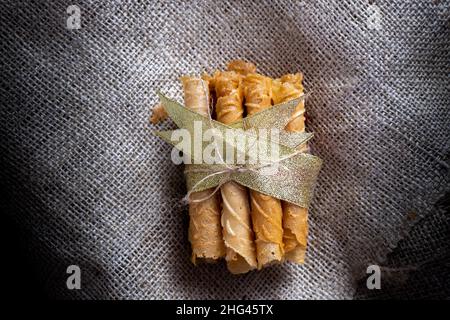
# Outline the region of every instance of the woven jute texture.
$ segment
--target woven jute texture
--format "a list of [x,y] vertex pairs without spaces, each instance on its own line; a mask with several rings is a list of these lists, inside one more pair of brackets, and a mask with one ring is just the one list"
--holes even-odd
[[[2,1],[0,22],[1,54],[1,185],[7,189],[0,206],[18,222],[29,241],[28,254],[50,296],[68,298],[181,298],[185,299],[242,298],[252,299],[353,298],[357,284],[370,264],[382,264],[414,223],[433,214],[433,205],[442,197],[449,181],[450,117],[450,50],[449,1],[216,1],[129,1]],[[156,89],[182,101],[180,76],[223,68],[226,62],[237,57],[254,62],[261,73],[275,77],[291,72],[303,71],[306,91],[311,94],[306,102],[308,131],[316,133],[310,147],[324,162],[310,211],[310,234],[306,265],[300,266],[287,263],[241,276],[230,275],[223,264],[194,266],[189,262],[190,248],[187,239],[188,209],[180,201],[186,192],[181,168],[170,161],[170,147],[151,134],[148,120],[151,107],[157,103]],[[82,273],[82,290],[66,289],[66,267],[73,264],[80,266]],[[80,8],[80,29],[67,30],[68,6],[73,4]],[[427,236],[416,237],[423,247],[433,236],[433,228],[427,227],[421,231]],[[156,127],[160,129],[175,128],[170,121]]]

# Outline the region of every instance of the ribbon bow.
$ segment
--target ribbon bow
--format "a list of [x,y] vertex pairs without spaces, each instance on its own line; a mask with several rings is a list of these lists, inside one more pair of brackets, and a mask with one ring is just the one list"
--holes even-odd
[[[161,131],[153,131],[153,133],[174,146],[176,152],[183,151],[184,163],[192,163],[186,166],[185,173],[187,182],[188,196],[193,192],[201,191],[215,187],[217,191],[221,185],[231,180],[256,191],[304,207],[308,207],[322,162],[320,158],[297,150],[297,147],[305,143],[312,138],[313,133],[293,132],[288,132],[284,130],[296,107],[303,97],[277,105],[248,117],[231,125],[226,125],[194,112],[189,109],[159,93],[161,103],[169,116],[180,129],[175,130]],[[209,135],[211,139],[206,139],[198,134],[199,129],[210,129]],[[201,157],[208,153],[214,161]],[[188,137],[181,144],[179,137]],[[277,135],[268,134],[268,128]]]

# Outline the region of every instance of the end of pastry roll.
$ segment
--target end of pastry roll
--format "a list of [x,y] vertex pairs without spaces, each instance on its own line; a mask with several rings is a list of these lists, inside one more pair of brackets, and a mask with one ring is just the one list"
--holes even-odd
[[162,121],[163,121],[168,118],[168,115],[164,108],[160,103],[153,108],[151,117],[150,118],[150,122],[153,124],[157,124]]
[[272,106],[272,79],[256,73],[248,74],[244,79],[243,83],[245,100],[246,100],[245,105],[247,114],[251,115],[261,111]]
[[204,115],[208,115],[209,103],[209,85],[208,81],[202,79],[197,77],[184,76],[180,79],[183,85],[184,97],[184,102],[186,107],[200,114]]
[[248,74],[255,73],[256,71],[256,66],[252,63],[241,60],[233,60],[228,63],[227,68],[228,71],[234,71],[244,76]]
[[235,182],[227,182],[221,188],[221,193],[223,201],[222,219],[221,220],[223,231],[223,237],[226,248],[226,256],[227,266],[230,272],[236,274],[245,273],[251,270],[256,269],[257,265],[255,247],[253,240],[254,236],[250,219],[250,210],[248,200],[248,193],[246,188]]
[[[222,232],[220,222],[220,204],[218,194],[211,195],[214,190],[212,188],[204,191],[192,193],[191,198],[194,202],[191,202],[189,206],[189,213],[190,219],[188,235],[192,250],[191,261],[195,264],[197,264],[199,258],[201,262],[213,262],[220,258],[224,257],[226,252],[224,243],[222,237]],[[198,202],[195,202],[197,200],[203,200]]]
[[251,196],[251,200],[253,228],[255,233],[258,268],[259,269],[271,264],[282,262],[284,252],[282,220],[282,209],[280,200],[253,190],[250,190]]
[[305,247],[298,245],[295,248],[285,254],[285,259],[288,261],[293,262],[297,264],[304,264],[306,255],[306,245]]
[[223,72],[216,72],[215,77],[215,92],[217,97],[216,106],[216,112],[217,120],[226,124],[231,124],[243,118],[243,94],[241,85],[242,79],[241,75],[233,71],[225,71]]
[[[272,84],[273,96],[273,100],[274,104],[284,103],[298,98],[302,96],[304,89],[302,84],[303,76],[300,72],[295,74],[287,74],[283,76],[279,79],[273,80]],[[285,129],[288,131],[296,132],[300,132],[305,130],[304,103],[303,99],[296,108],[290,120]]]
[[283,238],[285,249],[285,258],[290,261],[300,264],[304,263],[307,245],[308,227],[308,213],[307,209],[282,201],[283,213],[283,223],[284,233]]

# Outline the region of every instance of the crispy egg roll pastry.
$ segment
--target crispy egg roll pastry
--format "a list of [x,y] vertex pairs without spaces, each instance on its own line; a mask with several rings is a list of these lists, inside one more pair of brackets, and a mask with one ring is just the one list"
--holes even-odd
[[[270,264],[282,261],[284,252],[283,245],[282,208],[280,200],[253,190],[250,190],[253,229],[256,236],[256,244],[258,267],[260,269]],[[272,106],[271,97],[271,79],[256,73],[250,73],[245,77],[243,85],[246,111],[249,116]]]
[[233,60],[228,63],[227,68],[228,71],[234,71],[244,76],[248,74],[255,73],[256,71],[256,66],[252,63],[241,60]]
[[[283,223],[284,233],[283,237],[285,252],[285,258],[289,261],[301,264],[304,262],[307,244],[308,224],[307,220],[308,216],[307,208],[303,208],[295,205],[288,202],[282,201],[283,213]],[[298,98],[303,94],[302,75],[299,73],[295,74],[287,74],[280,78],[273,81],[273,98],[274,104],[283,103]],[[291,120],[286,127],[286,131],[305,132],[304,99],[298,105],[295,110]],[[307,151],[306,144],[300,147],[300,150]]]
[[[198,192],[194,192],[190,195],[189,214],[190,218],[188,235],[192,248],[192,255],[191,259],[194,264],[200,259],[206,262],[213,262],[220,258],[225,256],[225,246],[223,240],[220,219],[220,197],[218,193],[212,195],[214,188]],[[183,85],[185,106],[190,109],[203,115],[207,115],[209,106],[208,87],[208,82],[199,78],[191,77],[182,77],[181,80]]]
[[[256,256],[253,231],[251,225],[250,209],[247,189],[235,182],[231,181],[221,186],[221,193],[223,206],[221,219],[223,230],[223,236],[226,248],[226,256],[227,266],[230,272],[236,274],[245,273],[257,267]],[[214,77],[215,79],[215,91],[217,96],[216,109],[217,121],[227,124],[230,124],[243,118],[243,98],[241,88],[241,77],[238,73],[230,71],[225,72],[217,72]]]

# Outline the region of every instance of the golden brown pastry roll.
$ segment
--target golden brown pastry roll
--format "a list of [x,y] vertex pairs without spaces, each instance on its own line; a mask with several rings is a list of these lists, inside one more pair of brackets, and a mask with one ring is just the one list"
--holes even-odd
[[248,74],[244,79],[243,88],[244,86],[245,105],[246,111],[249,116],[255,113],[259,112],[272,106],[272,79],[261,75],[256,73]]
[[221,193],[223,201],[222,219],[223,235],[226,248],[226,260],[229,271],[235,274],[245,273],[257,267],[253,230],[252,230],[247,188],[244,187],[235,182],[226,182],[221,188]]
[[228,71],[234,71],[244,76],[251,73],[255,73],[256,71],[256,66],[252,63],[241,60],[233,60],[228,63],[227,68]]
[[[287,260],[297,263],[304,263],[307,244],[308,224],[308,212],[307,208],[303,208],[287,202],[282,201],[283,211],[283,221],[284,235],[283,239],[285,247],[285,256]],[[299,73],[295,74],[287,74],[280,78],[273,81],[273,100],[275,104],[283,103],[298,98],[303,94],[302,75]],[[298,104],[290,121],[286,127],[287,131],[303,132],[305,130],[304,103],[304,99]],[[307,145],[302,145],[300,150],[307,151]]]
[[[222,235],[220,208],[220,197],[217,193],[213,195],[214,189],[209,189],[201,192],[195,192],[190,195],[189,214],[190,218],[189,227],[189,238],[192,248],[192,256],[191,260],[195,265],[197,259],[201,259],[207,262],[211,262],[225,256],[225,247]],[[203,115],[207,115],[209,106],[209,97],[208,82],[199,78],[191,77],[182,77],[181,80],[183,85],[185,106],[190,109]]]
[[[283,245],[282,209],[280,200],[264,194],[251,190],[250,194],[251,198],[251,204],[253,228],[256,236],[256,242],[258,269],[270,264],[279,262],[282,260],[284,252]],[[246,111],[249,116],[272,106],[271,96],[272,94],[271,79],[259,74],[253,73],[246,76],[243,83]]]
[[[257,267],[254,239],[251,222],[247,188],[244,187],[235,182],[228,182],[221,186],[222,204],[223,204],[222,217],[223,236],[226,248],[226,256],[227,266],[230,272],[237,274],[247,272]],[[215,74],[215,90],[217,97],[216,109],[217,121],[227,124],[230,124],[243,118],[243,111],[241,85],[241,78],[239,74],[235,72],[219,72]]]
[[[190,218],[188,236],[192,249],[191,260],[195,265],[198,259],[205,262],[213,262],[225,256],[225,249],[220,221],[220,195],[216,193],[212,195],[214,188],[199,192],[195,192],[190,195],[190,199],[194,201],[189,204],[189,214]],[[202,199],[206,199],[201,201],[195,202]]]
[[216,72],[214,77],[215,81],[215,91],[217,100],[216,103],[216,114],[217,120],[226,124],[231,124],[243,118],[243,95],[241,87],[241,83],[242,79],[241,75],[233,71],[226,71],[222,72]]

